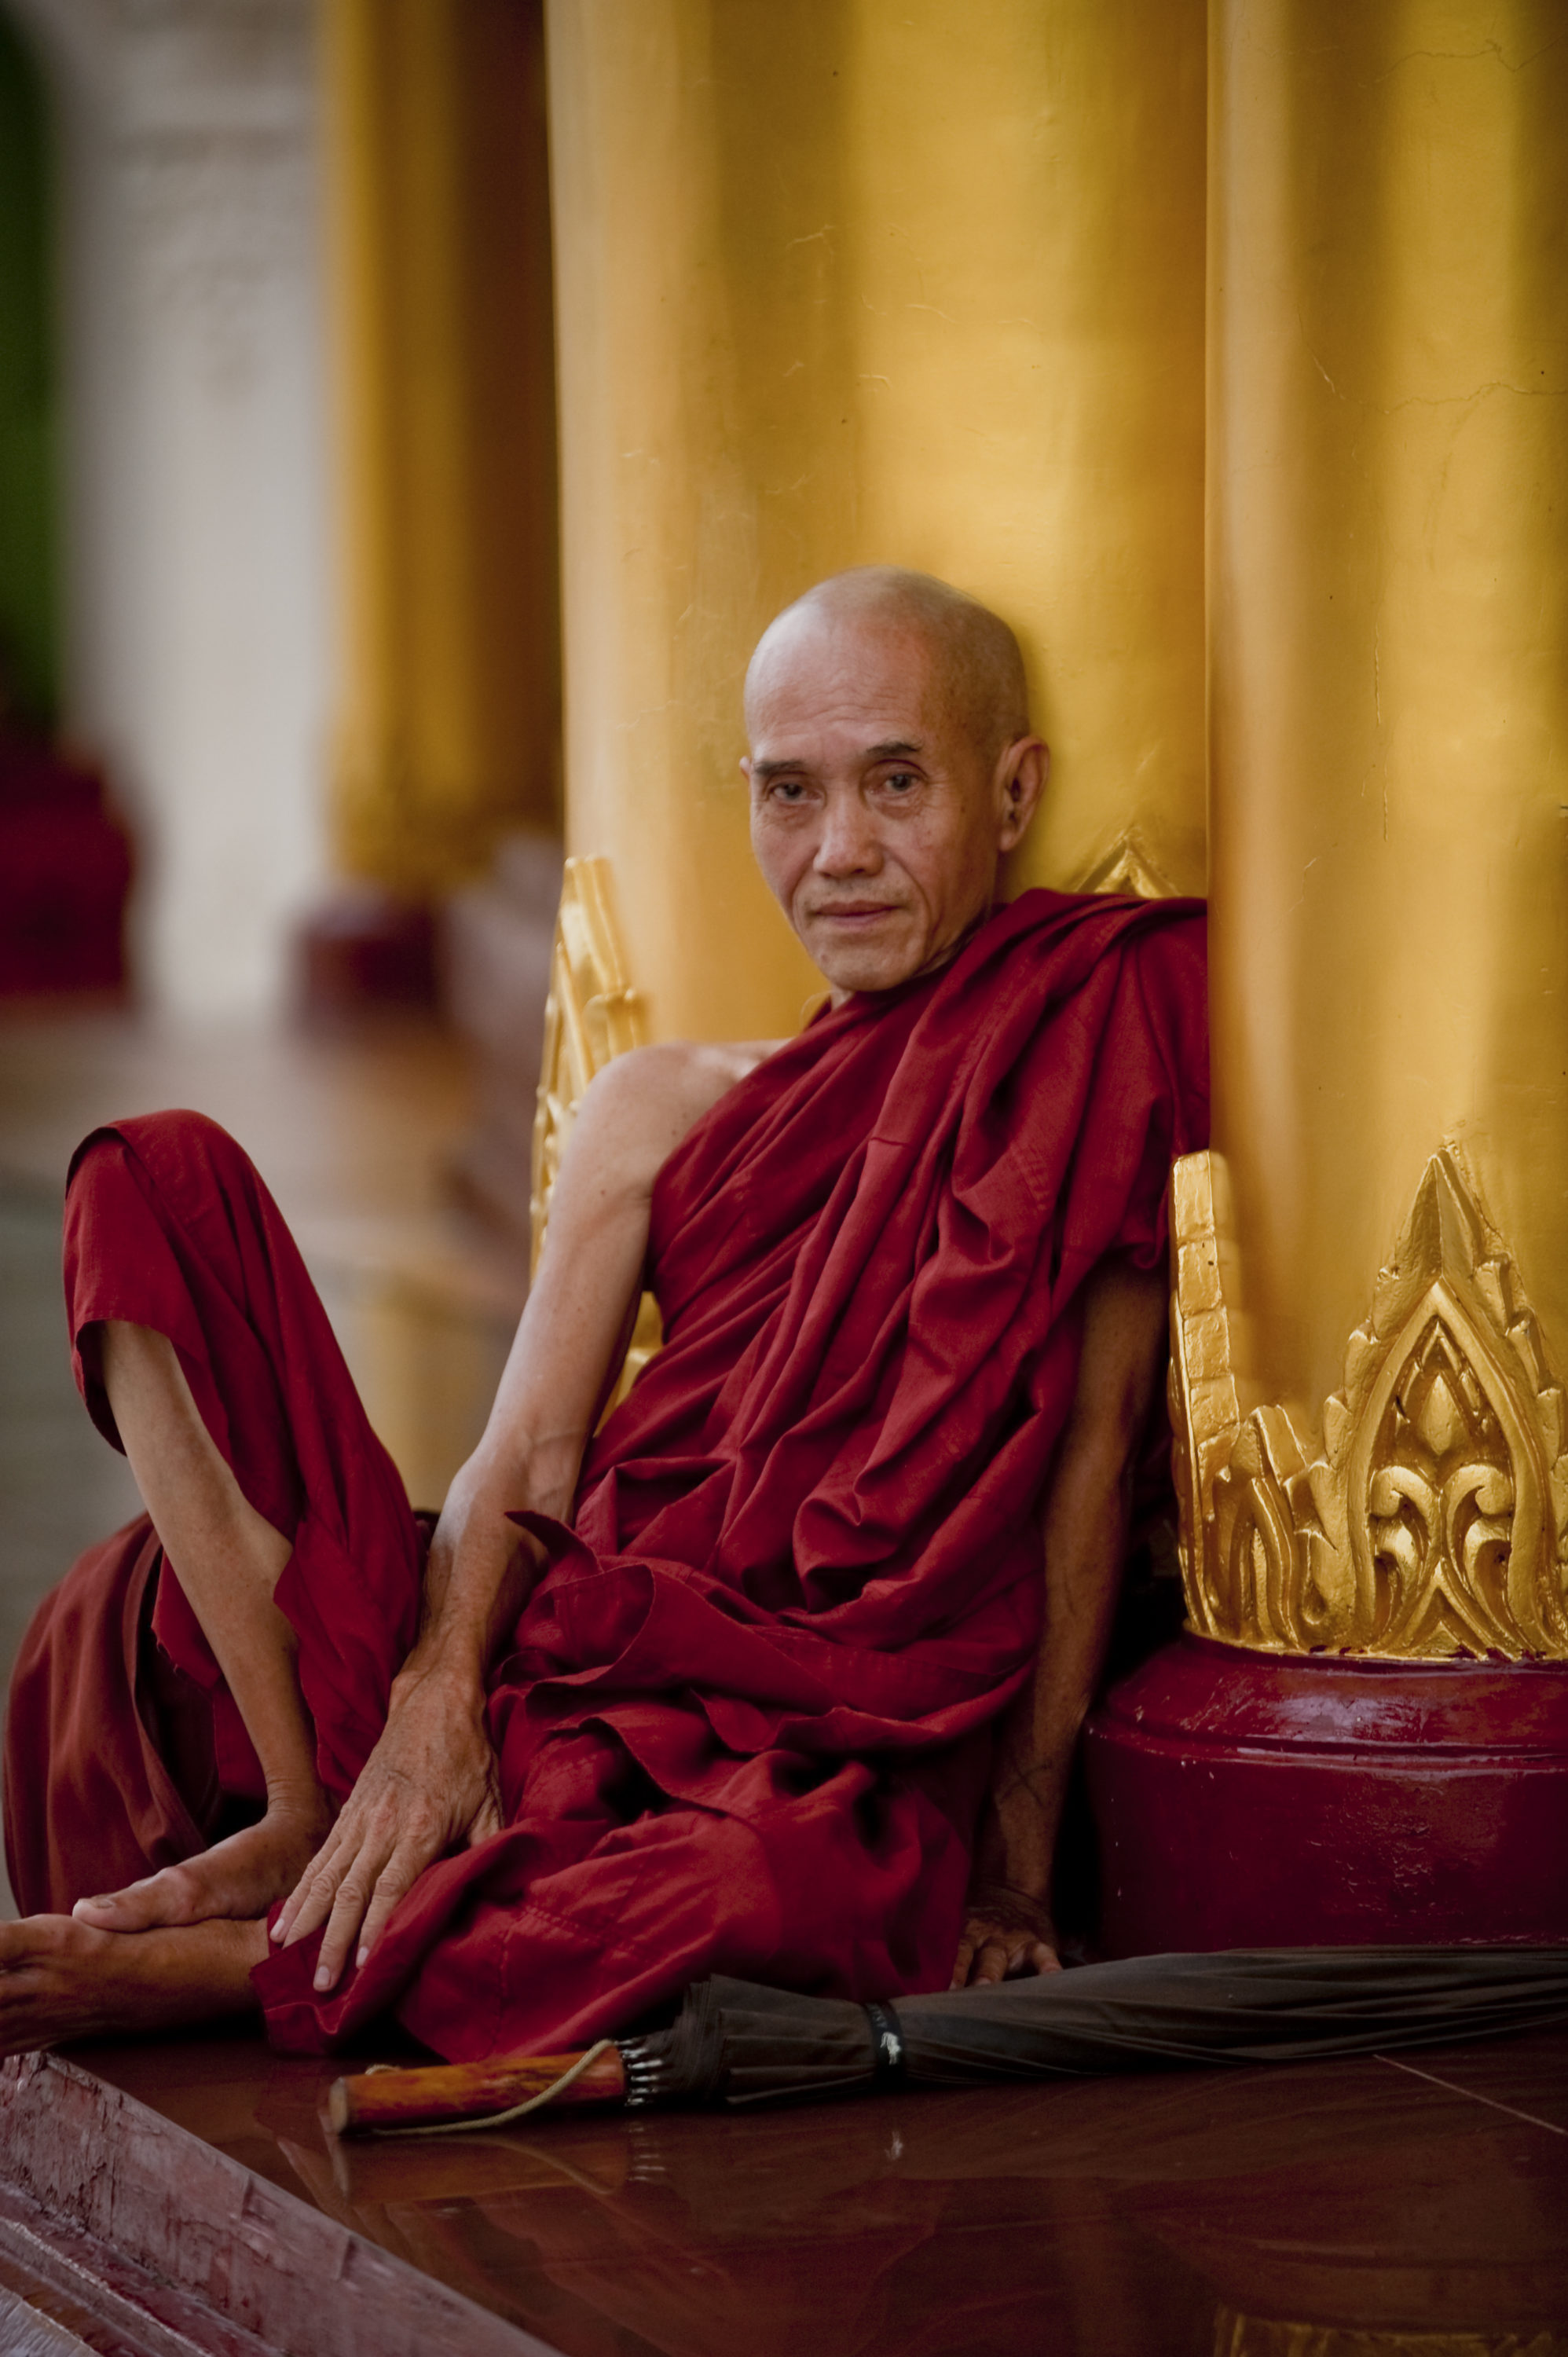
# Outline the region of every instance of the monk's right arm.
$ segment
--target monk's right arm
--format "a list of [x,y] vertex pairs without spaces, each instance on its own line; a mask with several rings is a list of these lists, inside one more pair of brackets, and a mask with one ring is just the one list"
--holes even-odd
[[553,1197],[546,1244],[483,1437],[453,1482],[430,1548],[419,1639],[392,1688],[386,1728],[329,1837],[285,1905],[274,1935],[290,1943],[326,1923],[316,1986],[334,1986],[350,1953],[366,1954],[395,1905],[426,1865],[461,1841],[478,1842],[500,1827],[494,1762],[485,1730],[486,1676],[542,1560],[537,1544],[507,1518],[521,1507],[564,1517],[570,1512],[583,1453],[630,1333],[646,1256],[653,1184],[660,1168],[701,1114],[768,1051],[760,1044],[737,1047],[660,1046],[618,1059],[593,1082],[580,1107]]
[[584,1097],[554,1190],[544,1249],[483,1437],[453,1482],[430,1552],[422,1631],[404,1676],[441,1666],[470,1691],[480,1688],[495,1650],[514,1620],[533,1571],[533,1546],[506,1517],[521,1506],[564,1519],[571,1511],[583,1455],[627,1346],[641,1288],[654,1181],[663,1163],[695,1121],[757,1057],[753,1050],[672,1046],[628,1054],[607,1068]]

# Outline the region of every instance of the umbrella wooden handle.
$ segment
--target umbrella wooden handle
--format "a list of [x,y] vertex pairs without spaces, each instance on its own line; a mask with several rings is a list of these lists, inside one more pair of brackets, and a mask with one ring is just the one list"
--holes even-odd
[[[546,2056],[502,2056],[477,2063],[385,2070],[338,2079],[328,2096],[328,2115],[332,2130],[341,2136],[473,2120],[477,2126],[489,2117],[546,2093],[582,2057],[581,2051]],[[564,2087],[549,2107],[622,2102],[627,2086],[619,2049],[610,2044],[571,2085]]]

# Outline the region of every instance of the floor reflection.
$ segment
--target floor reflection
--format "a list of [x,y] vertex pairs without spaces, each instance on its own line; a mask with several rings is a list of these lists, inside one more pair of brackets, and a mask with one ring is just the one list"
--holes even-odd
[[584,2116],[498,2135],[349,2145],[330,2138],[318,2114],[332,2067],[270,2061],[253,2043],[191,2043],[171,2077],[169,2050],[85,2053],[82,2060],[227,2149],[301,2192],[333,2217],[575,2357],[955,2357],[1068,2351],[1092,2357],[1568,2357],[1568,2138],[1549,2115],[1568,2104],[1568,2038],[1541,2037],[1437,2061],[1459,2083],[1468,2070],[1541,2091],[1539,2115],[1526,2117],[1468,2088],[1374,2061],[870,2101],[784,2114]]

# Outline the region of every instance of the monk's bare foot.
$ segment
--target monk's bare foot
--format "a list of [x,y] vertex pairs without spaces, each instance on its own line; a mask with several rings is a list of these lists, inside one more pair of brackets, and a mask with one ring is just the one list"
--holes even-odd
[[124,1937],[98,1930],[67,1916],[43,1915],[0,1926],[0,2054],[13,2054],[88,2037],[157,2030],[255,2007],[249,1975],[267,1952],[265,1921],[207,1923]]
[[138,1932],[159,1927],[187,1926],[220,1918],[246,1921],[263,1916],[274,1902],[289,1895],[328,1833],[332,1818],[323,1795],[306,1800],[274,1802],[261,1820],[188,1861],[162,1870],[113,1893],[79,1900],[71,1911],[76,1921],[104,1932]]

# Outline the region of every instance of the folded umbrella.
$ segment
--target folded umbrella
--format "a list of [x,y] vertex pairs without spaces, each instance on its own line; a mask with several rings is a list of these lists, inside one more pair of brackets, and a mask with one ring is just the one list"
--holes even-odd
[[340,2079],[331,2090],[328,2116],[338,2133],[489,2126],[550,2104],[749,2104],[817,2098],[896,2086],[944,2087],[1168,2068],[1323,2059],[1467,2040],[1568,2021],[1568,1948],[1345,1947],[1147,1956],[996,1985],[871,2005],[804,1996],[718,1976],[692,1986],[671,2028],[557,2057],[517,2057]]

